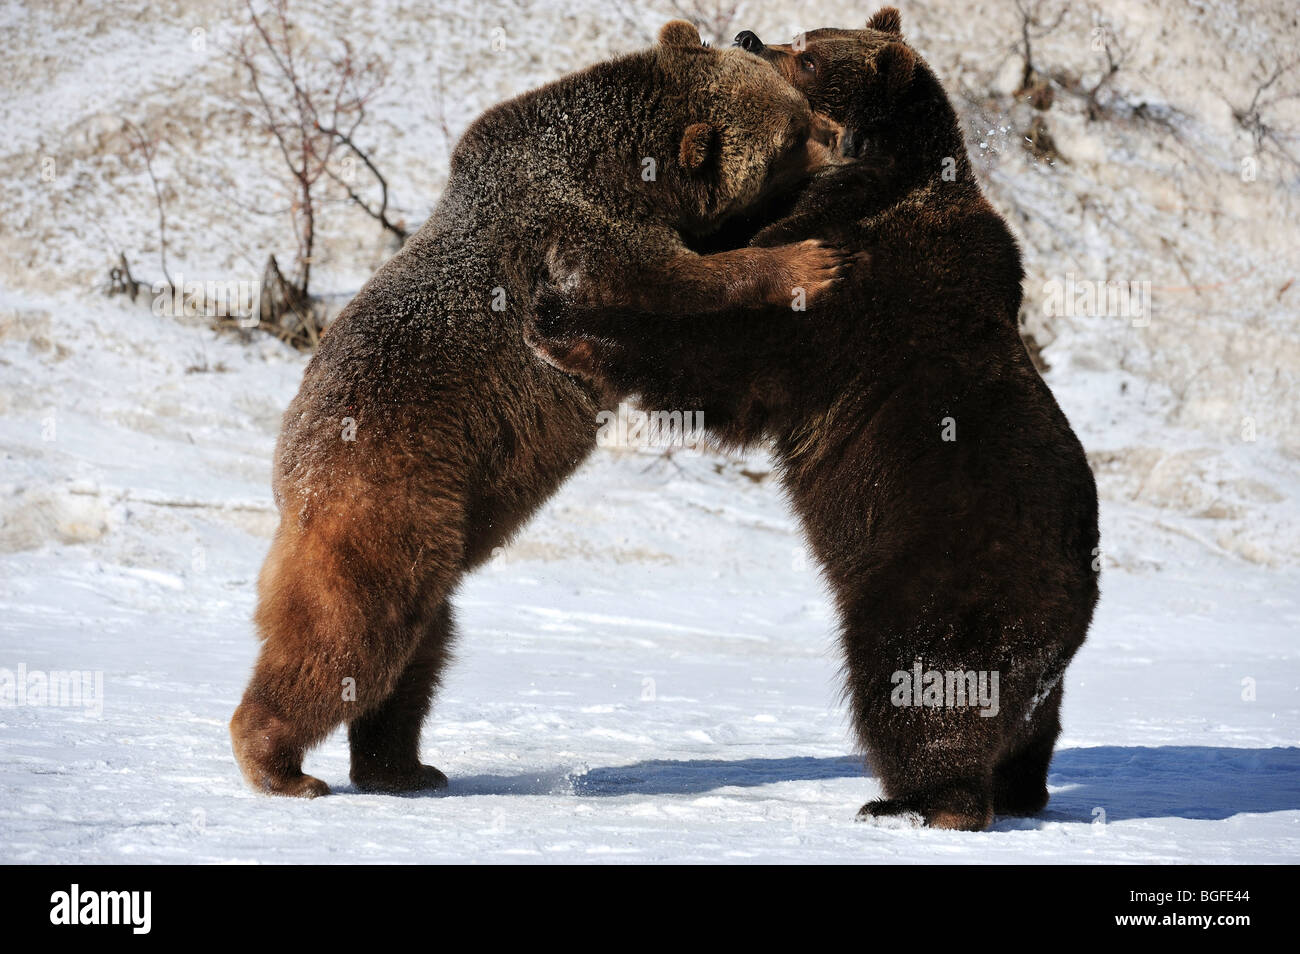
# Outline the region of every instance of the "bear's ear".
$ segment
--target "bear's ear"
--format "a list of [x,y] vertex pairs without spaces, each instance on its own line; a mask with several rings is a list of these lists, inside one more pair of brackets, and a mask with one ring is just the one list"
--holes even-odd
[[702,47],[702,37],[697,28],[687,21],[678,19],[667,22],[661,29],[658,36],[658,42],[663,45],[671,46]]
[[867,22],[867,28],[894,34],[901,34],[901,15],[898,9],[893,7],[884,7],[875,13]]
[[697,172],[704,168],[717,149],[718,138],[714,127],[707,123],[698,122],[687,126],[680,144],[679,159],[684,168],[692,172]]
[[890,42],[880,49],[874,58],[871,82],[876,86],[877,93],[886,104],[893,105],[911,85],[916,67],[916,54],[902,42]]

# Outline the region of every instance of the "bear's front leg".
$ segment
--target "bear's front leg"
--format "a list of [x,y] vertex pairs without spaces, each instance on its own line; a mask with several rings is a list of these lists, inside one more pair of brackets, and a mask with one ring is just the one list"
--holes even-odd
[[[785,245],[743,248],[703,255],[683,249],[660,261],[633,266],[630,273],[626,264],[597,261],[573,264],[556,248],[548,258],[551,281],[570,303],[596,312],[600,309],[627,309],[669,317],[680,317],[713,314],[733,309],[772,305],[803,308],[828,291],[843,276],[855,257],[838,247],[814,238]],[[593,334],[592,327],[571,327],[574,334]]]
[[[607,372],[612,360],[618,357],[622,348],[616,339],[622,336],[615,329],[621,325],[625,332],[646,322],[660,323],[661,317],[579,304],[566,297],[553,285],[544,284],[535,295],[531,316],[524,329],[525,341],[544,362],[563,372],[580,378],[604,392],[602,399],[612,403],[628,393],[609,378]],[[608,331],[613,339],[605,337]]]
[[603,303],[668,314],[700,314],[761,305],[805,306],[827,291],[844,273],[851,260],[843,250],[815,238],[790,244],[763,248],[750,247],[705,255],[684,253],[661,265],[646,269],[638,281],[605,291]]

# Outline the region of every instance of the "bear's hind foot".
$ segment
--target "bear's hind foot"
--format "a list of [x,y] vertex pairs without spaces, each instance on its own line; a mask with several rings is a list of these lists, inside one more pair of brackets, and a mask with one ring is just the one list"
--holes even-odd
[[268,707],[256,701],[245,701],[237,709],[230,724],[232,747],[242,774],[254,789],[272,795],[292,797],[313,798],[329,794],[330,790],[326,782],[302,772],[302,744],[295,742],[295,728],[274,714]]
[[904,805],[901,801],[890,799],[877,799],[863,805],[857,814],[855,821],[872,824],[877,827],[900,828],[913,828],[925,826],[925,819],[920,813]]
[[884,827],[927,827],[946,830],[981,831],[989,827],[994,819],[991,800],[979,797],[973,793],[962,793],[963,797],[936,799],[914,796],[903,798],[882,798],[867,803],[859,810],[856,820]]
[[445,774],[435,767],[418,763],[409,770],[396,770],[354,771],[351,776],[354,784],[363,792],[377,794],[408,794],[446,789],[449,783]]
[[263,790],[270,794],[293,797],[308,798],[313,798],[330,794],[329,786],[321,780],[301,772],[295,777],[287,777],[268,782],[262,786]]

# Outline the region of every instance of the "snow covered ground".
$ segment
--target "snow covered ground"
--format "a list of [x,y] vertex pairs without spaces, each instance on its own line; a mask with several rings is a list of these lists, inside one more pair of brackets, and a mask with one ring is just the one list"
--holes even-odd
[[[349,787],[342,732],[308,757],[308,769],[336,788],[333,796],[305,803],[260,797],[246,789],[231,758],[226,727],[253,660],[252,587],[274,520],[267,476],[279,411],[295,390],[302,360],[269,339],[250,346],[124,304],[10,293],[0,299],[0,454],[0,669],[102,673],[102,695],[73,706],[31,704],[0,709],[0,862],[696,861],[981,862],[1296,862],[1300,857],[1300,573],[1251,562],[1213,543],[1204,518],[1185,518],[1111,494],[1103,507],[1104,591],[1093,633],[1068,675],[1065,727],[1051,775],[1052,804],[1040,819],[1002,819],[981,835],[873,828],[853,822],[854,812],[880,789],[853,756],[838,691],[837,655],[828,601],[762,458],[736,462],[701,454],[600,451],[521,537],[459,592],[460,651],[425,729],[424,756],[451,776],[450,791],[431,797],[362,796]],[[1114,414],[1101,379],[1060,390],[1088,445],[1103,444]],[[1281,487],[1291,508],[1300,489],[1259,465],[1253,471]]]

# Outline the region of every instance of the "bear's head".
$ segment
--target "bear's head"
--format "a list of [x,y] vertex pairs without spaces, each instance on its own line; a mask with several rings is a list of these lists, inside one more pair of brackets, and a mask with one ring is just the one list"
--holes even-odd
[[804,95],[787,82],[771,64],[738,48],[714,49],[704,45],[696,28],[685,21],[672,21],[662,28],[654,54],[659,75],[655,93],[658,114],[669,119],[659,176],[668,176],[674,187],[671,192],[680,224],[686,231],[707,232],[729,217],[774,192],[791,187],[817,170],[849,161],[839,149],[840,125],[813,111]]
[[788,82],[808,99],[810,106],[845,127],[839,146],[845,155],[871,162],[907,165],[926,177],[938,173],[949,158],[948,167],[961,179],[971,174],[958,121],[939,79],[902,36],[899,10],[887,6],[872,16],[862,30],[823,28],[804,33],[788,44],[766,45],[753,31],[741,31],[735,45],[774,66]]

